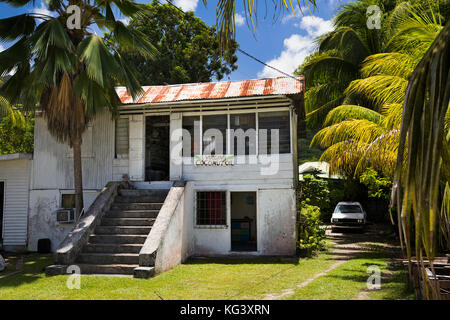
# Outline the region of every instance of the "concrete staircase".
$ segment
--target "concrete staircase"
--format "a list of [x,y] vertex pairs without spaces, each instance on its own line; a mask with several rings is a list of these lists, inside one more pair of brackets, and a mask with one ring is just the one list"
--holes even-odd
[[79,266],[82,274],[118,274],[133,275],[133,270],[139,266],[139,253],[165,200],[169,190],[143,190],[121,189],[115,199],[109,211],[102,217],[101,222],[90,236],[88,242],[83,248],[76,260],[75,264]]

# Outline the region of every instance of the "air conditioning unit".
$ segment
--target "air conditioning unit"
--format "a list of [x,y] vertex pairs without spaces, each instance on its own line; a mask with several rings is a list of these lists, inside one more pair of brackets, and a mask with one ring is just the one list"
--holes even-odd
[[73,223],[75,220],[75,210],[73,209],[58,209],[57,212],[56,219],[57,217],[57,222],[62,223]]

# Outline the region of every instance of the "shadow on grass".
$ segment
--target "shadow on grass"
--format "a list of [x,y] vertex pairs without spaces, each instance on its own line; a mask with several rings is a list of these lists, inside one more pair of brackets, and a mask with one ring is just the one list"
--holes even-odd
[[7,287],[14,287],[19,286],[25,284],[31,283],[45,276],[45,267],[53,263],[53,259],[52,255],[27,254],[22,256],[23,258],[23,267],[21,272],[10,276],[5,277],[0,279],[0,288]]

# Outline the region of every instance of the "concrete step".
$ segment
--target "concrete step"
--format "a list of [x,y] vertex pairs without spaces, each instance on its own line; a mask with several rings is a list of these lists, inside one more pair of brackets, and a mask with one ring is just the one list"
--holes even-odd
[[103,218],[101,221],[101,226],[152,226],[157,218],[111,218],[107,217],[109,218]]
[[138,267],[138,264],[132,265],[134,264],[78,264],[81,270],[81,274],[120,274],[133,275],[134,269]]
[[147,196],[134,196],[130,197],[126,196],[117,196],[114,200],[115,203],[162,203],[166,200],[166,196],[156,195],[149,195]]
[[159,212],[159,209],[155,210],[111,210],[106,213],[104,217],[105,218],[156,218]]
[[146,241],[147,235],[131,235],[127,234],[117,235],[98,235],[94,234],[89,237],[89,243],[100,244],[142,244]]
[[120,196],[129,197],[151,196],[160,196],[165,198],[167,195],[169,191],[168,189],[160,189],[162,190],[155,189],[151,190],[145,189],[147,190],[139,189],[122,189],[118,192]]
[[105,226],[101,225],[96,227],[94,233],[97,235],[121,235],[125,234],[138,235],[148,235],[151,229],[151,226]]
[[101,265],[108,264],[139,264],[139,254],[121,253],[82,253],[77,257],[77,262],[81,263],[90,264],[103,264]]
[[83,247],[82,252],[85,253],[133,253],[138,254],[142,248],[142,244],[99,244],[89,243]]
[[162,202],[158,202],[152,203],[153,202],[145,203],[118,203],[114,202],[111,207],[111,210],[160,210],[163,204]]

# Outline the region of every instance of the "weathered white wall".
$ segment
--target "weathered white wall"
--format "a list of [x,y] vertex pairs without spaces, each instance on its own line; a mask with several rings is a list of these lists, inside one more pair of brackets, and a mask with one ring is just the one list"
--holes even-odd
[[291,255],[295,254],[295,239],[296,212],[295,193],[293,189],[265,189],[258,191],[258,211],[257,215],[258,235],[258,251],[264,254],[271,255]]
[[[56,250],[69,232],[73,229],[74,225],[73,223],[68,224],[58,223],[56,220],[56,212],[61,206],[61,196],[62,192],[59,190],[30,190],[30,197],[29,224],[28,247],[28,251],[37,251],[37,243],[39,239],[46,238],[51,240],[52,251]],[[95,190],[84,190],[84,197],[85,211],[89,208],[94,201],[99,192]]]
[[[186,215],[192,218],[193,250],[193,255],[219,255],[240,254],[231,250],[231,212],[229,204],[230,192],[247,191],[257,191],[257,211],[256,215],[257,231],[257,251],[253,254],[270,255],[291,255],[295,254],[295,220],[296,216],[295,197],[295,192],[293,188],[282,184],[266,184],[255,181],[246,184],[235,181],[224,182],[219,184],[198,181],[190,182],[186,187],[186,197],[190,199],[190,204],[185,203]],[[195,191],[211,191],[213,190],[227,191],[227,227],[217,227],[195,226]]]
[[[36,190],[49,189],[74,189],[73,172],[73,163],[72,152],[68,145],[60,143],[48,132],[45,120],[41,117],[36,117],[35,124],[35,143],[33,161],[33,170],[32,189]],[[107,182],[112,181],[113,175],[112,164],[114,157],[114,123],[109,113],[105,112],[94,119],[90,128],[83,136],[82,153],[83,179],[83,184],[85,189],[94,189],[99,190],[103,188]]]
[[25,159],[18,159],[14,160],[4,160],[0,161],[0,180],[5,183],[3,226],[3,244],[6,249],[13,250],[17,249],[20,250],[26,248],[28,221],[28,207],[31,160]]
[[[35,126],[35,145],[29,206],[29,228],[28,250],[37,251],[37,240],[43,238],[49,238],[52,243],[52,250],[56,249],[64,238],[73,228],[74,224],[61,224],[56,221],[56,210],[61,207],[61,194],[66,193],[74,193],[73,168],[73,152],[67,145],[59,142],[51,136],[47,129],[47,125],[43,117],[36,117]],[[128,159],[114,159],[114,144],[115,134],[114,121],[109,112],[104,112],[96,117],[83,135],[82,155],[84,197],[85,211],[89,208],[102,188],[110,181],[122,180],[122,175],[128,173]]]

